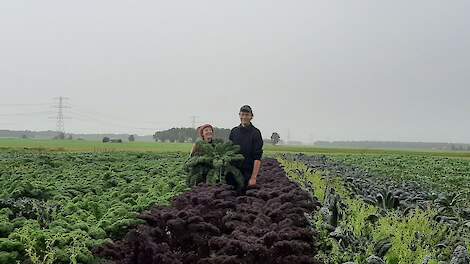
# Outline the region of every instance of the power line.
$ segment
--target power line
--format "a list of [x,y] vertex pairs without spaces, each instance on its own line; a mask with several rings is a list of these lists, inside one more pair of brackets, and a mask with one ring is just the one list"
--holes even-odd
[[[68,110],[73,107],[66,101],[70,98],[61,96],[53,98],[55,101],[53,107],[57,109],[57,111],[39,111],[8,113],[0,113],[0,116],[35,116],[57,114],[54,116],[49,116],[49,119],[56,119],[56,130],[59,132],[65,133],[65,119],[76,119],[83,122],[94,123],[103,125],[104,124],[116,127],[144,131],[154,131],[163,129],[169,122],[167,121],[139,121],[130,119],[115,115],[110,115],[101,113],[78,106],[73,105],[74,110],[78,108],[78,111],[74,111]],[[15,103],[9,104],[0,104],[0,106],[38,106],[51,105],[44,103],[33,103],[31,104]],[[152,124],[152,127],[133,126],[132,121],[135,125],[137,121],[142,124]],[[192,122],[193,127],[195,127],[197,123],[197,116],[194,116]]]
[[[97,114],[103,118],[111,118],[114,120],[118,120],[124,122],[134,122],[135,124],[136,120],[135,119],[131,119],[116,115],[100,112],[93,110],[89,110],[80,106],[73,104],[72,106],[73,108],[78,110],[79,113],[91,115],[95,118]],[[152,125],[156,124],[169,123],[168,121],[152,121],[146,120],[144,121],[138,121],[139,123],[152,124]]]
[[93,116],[87,114],[75,112],[76,111],[70,111],[74,119],[75,119],[83,121],[90,121],[96,123],[103,124],[107,124],[113,126],[120,127],[128,129],[143,130],[155,130],[154,126],[153,128],[145,127],[138,127],[120,124],[120,123],[111,122],[103,119],[97,118]]
[[1,107],[16,106],[14,107],[21,106],[41,106],[50,105],[50,103],[36,103],[28,104],[20,103],[22,104],[10,103],[6,103],[8,104],[3,103],[1,104],[0,105]]
[[[132,127],[124,126],[116,124],[111,124],[107,123],[107,125],[109,125],[112,127],[117,127],[128,130],[148,131],[150,130],[155,132],[156,128],[144,128]],[[101,121],[92,120],[84,118],[82,118],[74,116],[73,119],[76,120],[82,121],[87,123],[102,124],[104,123]]]
[[46,114],[50,114],[54,112],[52,111],[41,111],[37,112],[29,112],[13,113],[4,113],[0,114],[0,116],[16,116],[29,115]]

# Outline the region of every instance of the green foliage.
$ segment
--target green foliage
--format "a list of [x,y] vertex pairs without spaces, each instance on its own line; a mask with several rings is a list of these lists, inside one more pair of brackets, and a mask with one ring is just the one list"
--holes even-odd
[[[321,246],[319,258],[326,263],[340,263],[351,261],[358,263],[365,263],[368,256],[375,254],[376,246],[385,241],[391,243],[391,247],[385,256],[386,263],[422,263],[426,257],[431,257],[430,263],[435,263],[438,254],[444,254],[449,259],[452,249],[448,248],[447,252],[438,252],[435,246],[453,234],[447,226],[440,224],[433,220],[438,212],[431,210],[426,211],[414,210],[406,215],[396,211],[390,211],[384,216],[379,214],[381,207],[373,206],[353,197],[346,189],[341,179],[328,177],[328,171],[320,172],[312,172],[305,164],[284,159],[278,157],[290,178],[298,182],[321,201],[325,200],[325,192],[329,187],[334,188],[341,197],[343,202],[346,206],[345,217],[339,224],[341,229],[351,233],[355,242],[344,248],[341,242],[332,238],[329,231],[325,230],[320,214],[313,217],[313,222],[320,234]],[[384,197],[388,192],[384,191]]]
[[387,216],[379,218],[376,229],[374,229],[373,236],[374,241],[379,241],[383,239],[391,239],[392,246],[385,256],[388,263],[392,263],[395,259],[400,260],[400,263],[421,263],[426,256],[435,256],[437,252],[434,246],[447,237],[447,233],[445,227],[432,220],[437,213],[433,211],[425,211],[417,210],[405,217],[401,216],[398,212],[390,213]]
[[437,157],[430,154],[425,155],[421,154],[381,154],[359,155],[349,154],[347,155],[330,155],[329,157],[333,159],[362,169],[369,172],[385,178],[392,178],[399,182],[407,181],[410,182],[419,182],[420,186],[438,192],[447,192],[456,195],[458,191],[460,205],[470,207],[470,160],[444,157]]
[[277,132],[273,132],[271,136],[271,143],[274,145],[278,144],[280,141],[280,136]]
[[229,142],[223,142],[220,140],[214,140],[211,144],[201,141],[197,141],[195,148],[195,155],[189,158],[185,165],[185,167],[188,172],[188,177],[187,182],[190,187],[200,183],[215,184],[225,182],[226,177],[233,175],[239,187],[243,186],[244,182],[243,176],[237,167],[240,165],[244,158],[243,155],[239,154],[239,146],[233,144]]
[[0,222],[0,237],[6,237],[13,231],[14,227],[12,223],[4,221],[5,222]]
[[15,263],[18,258],[18,253],[16,252],[10,252],[0,251],[0,264],[10,264]]
[[184,160],[180,154],[128,153],[45,153],[18,151],[0,151],[0,260],[0,264],[21,262],[36,264],[77,263],[94,263],[98,261],[91,252],[93,248],[100,245],[111,238],[120,237],[131,227],[142,222],[136,215],[156,204],[168,204],[172,197],[186,190],[185,175],[182,169]]

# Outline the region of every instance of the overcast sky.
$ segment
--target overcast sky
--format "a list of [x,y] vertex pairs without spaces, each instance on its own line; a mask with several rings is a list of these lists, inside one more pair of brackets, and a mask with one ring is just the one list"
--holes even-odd
[[285,139],[308,141],[321,140],[378,140],[470,142],[470,0],[441,1],[428,0],[298,1],[220,1],[144,1],[102,0],[63,1],[10,0],[0,2],[0,129],[46,130],[55,128],[53,97],[66,96],[69,109],[65,109],[65,127],[67,132],[119,132],[151,134],[157,129],[192,125],[190,115],[198,116],[197,123],[210,122],[217,126],[230,128],[238,124],[238,110],[242,104],[251,104],[255,115],[253,122],[267,138],[275,130]]

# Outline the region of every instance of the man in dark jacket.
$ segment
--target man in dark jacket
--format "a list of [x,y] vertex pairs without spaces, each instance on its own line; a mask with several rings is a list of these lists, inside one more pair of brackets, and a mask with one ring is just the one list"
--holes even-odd
[[232,129],[229,138],[235,145],[240,145],[241,153],[245,158],[240,168],[245,180],[245,186],[256,186],[256,178],[259,172],[261,164],[261,159],[263,152],[263,140],[260,132],[251,122],[253,115],[251,107],[247,105],[243,105],[240,110],[239,115],[241,123],[240,125]]

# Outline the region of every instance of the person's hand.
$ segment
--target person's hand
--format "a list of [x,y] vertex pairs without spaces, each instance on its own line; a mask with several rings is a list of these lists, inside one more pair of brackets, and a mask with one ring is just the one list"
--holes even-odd
[[248,181],[248,186],[256,186],[256,178],[252,178],[254,177],[250,178],[249,183]]

